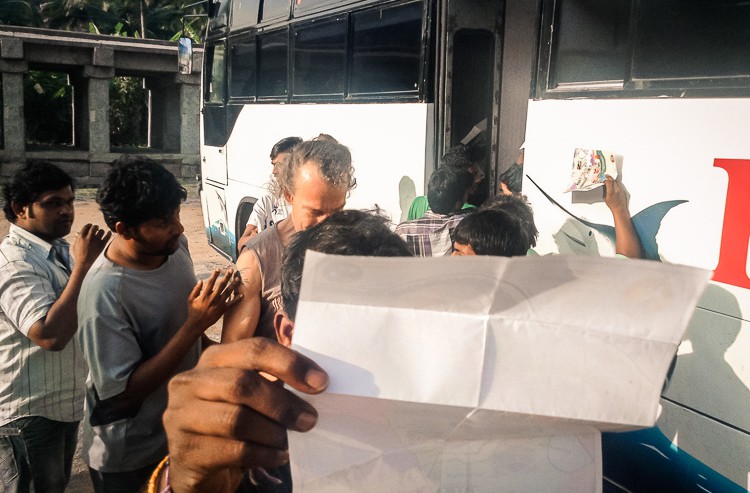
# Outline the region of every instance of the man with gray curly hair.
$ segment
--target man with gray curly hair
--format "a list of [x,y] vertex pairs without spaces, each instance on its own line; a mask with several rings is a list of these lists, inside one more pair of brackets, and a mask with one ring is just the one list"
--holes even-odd
[[221,342],[230,342],[256,336],[276,339],[273,321],[275,316],[283,307],[280,287],[282,256],[294,233],[318,224],[334,212],[344,208],[348,194],[356,185],[349,149],[331,138],[304,141],[293,148],[287,164],[280,169],[277,179],[285,199],[291,208],[289,217],[256,235],[244,246],[235,264],[243,280],[239,290],[243,299],[225,314]]

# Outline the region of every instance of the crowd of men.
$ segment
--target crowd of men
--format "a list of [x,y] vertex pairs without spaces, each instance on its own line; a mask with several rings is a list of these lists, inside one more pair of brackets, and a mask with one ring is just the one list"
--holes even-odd
[[[271,151],[274,177],[269,196],[259,200],[241,240],[236,269],[217,270],[205,281],[196,280],[179,213],[187,192],[164,167],[144,157],[124,157],[114,162],[96,197],[109,232],[89,223],[82,227],[71,250],[63,238],[72,230],[75,182],[51,162],[31,162],[17,172],[4,188],[5,214],[12,226],[0,247],[0,356],[3,362],[0,398],[0,492],[63,492],[69,479],[79,426],[82,421],[84,455],[96,493],[151,491],[198,492],[288,492],[292,489],[286,430],[307,431],[317,423],[317,411],[281,383],[307,394],[325,391],[329,379],[315,362],[290,349],[306,249],[341,255],[394,256],[489,255],[512,256],[532,254],[538,234],[530,207],[518,190],[508,190],[477,208],[466,200],[485,176],[465,147],[450,149],[430,178],[426,197],[418,197],[411,209],[412,218],[391,230],[388,220],[376,213],[342,209],[356,182],[349,149],[325,133],[307,142],[295,137],[283,138]],[[630,221],[625,194],[617,181],[607,178],[605,200],[615,218],[617,253],[640,257],[640,244]],[[221,344],[212,343],[203,332],[224,316]]]

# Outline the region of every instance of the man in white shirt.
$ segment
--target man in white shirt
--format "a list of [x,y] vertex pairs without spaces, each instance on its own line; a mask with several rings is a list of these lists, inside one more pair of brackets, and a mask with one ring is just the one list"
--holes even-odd
[[4,364],[0,376],[0,491],[63,492],[69,479],[79,423],[82,417],[86,366],[72,338],[77,328],[76,304],[85,275],[112,235],[89,223],[82,228],[73,247],[74,265],[67,242],[62,238],[70,233],[74,217],[74,187],[72,178],[55,165],[47,162],[31,162],[16,172],[4,188],[4,213],[11,224],[9,232],[0,245],[0,359]]
[[280,168],[288,158],[293,147],[303,141],[298,137],[287,137],[277,142],[273,147],[270,154],[273,176],[269,188],[269,192],[258,200],[254,205],[247,223],[246,228],[238,242],[238,251],[240,251],[247,241],[260,232],[270,227],[289,216],[289,207],[278,185],[277,178]]

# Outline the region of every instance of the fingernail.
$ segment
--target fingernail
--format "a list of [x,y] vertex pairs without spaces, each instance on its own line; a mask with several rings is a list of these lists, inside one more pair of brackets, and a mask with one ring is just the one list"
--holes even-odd
[[328,375],[324,372],[319,370],[313,369],[309,369],[305,377],[305,380],[308,385],[315,389],[320,390],[325,389],[328,384]]
[[302,412],[298,417],[295,423],[296,428],[302,431],[306,431],[314,427],[317,421],[317,416],[314,414],[306,412]]

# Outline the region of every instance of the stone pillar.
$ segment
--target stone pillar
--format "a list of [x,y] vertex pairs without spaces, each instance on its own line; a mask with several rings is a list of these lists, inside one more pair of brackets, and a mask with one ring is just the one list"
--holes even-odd
[[179,84],[180,100],[180,154],[193,155],[196,157],[196,163],[200,150],[199,122],[200,110],[200,79],[194,78],[189,82],[184,82]]
[[151,93],[151,147],[168,152],[179,152],[180,146],[180,95],[174,83],[168,77],[148,77],[145,84]]
[[25,149],[25,129],[24,106],[23,76],[28,70],[28,63],[23,60],[23,40],[12,38],[1,38],[0,43],[0,70],[2,78],[2,99],[3,103],[2,116],[3,149],[9,152],[18,153],[17,159],[21,159]]
[[109,83],[114,74],[114,68],[110,67],[84,66],[83,77],[87,79],[85,101],[82,105],[85,113],[81,115],[83,126],[82,145],[88,148],[90,153],[110,153],[109,91]]

